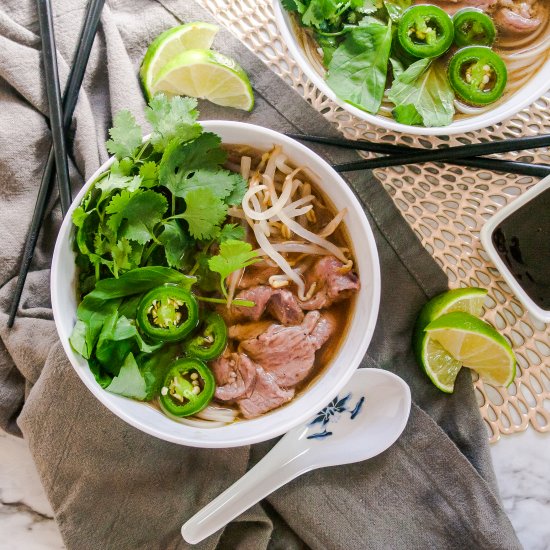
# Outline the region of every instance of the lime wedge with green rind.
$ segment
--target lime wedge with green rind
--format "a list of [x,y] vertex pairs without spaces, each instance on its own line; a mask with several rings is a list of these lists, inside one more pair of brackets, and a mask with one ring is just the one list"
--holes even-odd
[[162,92],[169,96],[174,95],[184,95],[208,100],[219,105],[232,107],[250,111],[254,105],[254,95],[247,74],[234,60],[227,56],[211,50],[199,49],[193,49],[182,52],[163,66],[151,87],[151,93]]
[[[476,371],[484,381],[496,386],[508,386],[514,380],[516,372],[516,360],[512,349],[506,339],[487,323],[470,314],[462,312],[454,312],[440,316],[429,324],[425,329],[428,342],[427,349],[429,350],[432,342],[436,343],[461,365]],[[436,356],[427,355],[423,359],[424,367],[428,375],[438,387],[442,386],[452,391],[454,381],[446,356],[442,360]]]
[[140,77],[148,101],[154,95],[151,91],[151,86],[158,75],[159,70],[168,62],[179,54],[186,50],[199,48],[202,49],[209,49],[220,27],[209,23],[201,22],[191,22],[167,30],[159,35],[150,45],[143,60],[140,71]]
[[440,390],[451,394],[454,387],[454,381],[462,365],[435,341],[431,341],[427,338],[425,329],[432,321],[445,314],[456,311],[461,311],[477,316],[481,314],[487,290],[475,287],[466,287],[447,291],[429,300],[422,309],[417,319],[413,334],[413,348],[418,362],[426,372],[425,360],[432,361],[436,360],[445,365],[445,375],[442,373],[437,383],[433,380]]

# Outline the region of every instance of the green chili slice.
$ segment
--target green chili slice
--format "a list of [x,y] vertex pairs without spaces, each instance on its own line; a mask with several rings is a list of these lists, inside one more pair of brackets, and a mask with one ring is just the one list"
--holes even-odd
[[221,355],[227,344],[228,331],[224,319],[217,313],[208,311],[199,326],[199,333],[194,335],[184,343],[184,349],[187,355],[206,361],[214,359]]
[[490,104],[497,100],[503,95],[507,81],[507,71],[505,63],[497,54],[488,47],[480,46],[469,46],[458,51],[451,59],[448,70],[449,81],[458,96],[467,103],[479,106]]
[[496,36],[496,30],[495,25],[491,17],[478,8],[467,7],[457,11],[453,16],[454,34],[454,42],[459,47],[474,45],[490,46],[494,43]]
[[408,8],[403,14],[399,23],[397,33],[400,44],[410,54],[419,58],[437,57],[446,52],[453,42],[454,32],[453,22],[449,14],[439,7],[430,5],[419,5]]
[[195,329],[199,321],[197,299],[187,290],[174,285],[164,285],[153,289],[143,296],[138,306],[137,313],[137,323],[143,334],[155,341],[175,341],[183,339]]
[[175,361],[170,367],[160,393],[160,402],[163,409],[170,414],[179,417],[189,416],[195,414],[205,408],[212,399],[215,391],[216,386],[214,377],[207,365],[197,358],[183,358]]

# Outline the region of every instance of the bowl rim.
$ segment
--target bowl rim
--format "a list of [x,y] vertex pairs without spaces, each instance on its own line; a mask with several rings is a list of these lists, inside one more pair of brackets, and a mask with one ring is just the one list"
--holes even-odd
[[483,226],[480,233],[480,240],[490,259],[503,277],[505,281],[513,292],[531,315],[537,320],[544,323],[550,323],[550,310],[545,310],[533,301],[519,283],[498,253],[492,241],[492,235],[497,226],[508,217],[531,200],[546,190],[550,188],[550,176],[547,176],[521,195],[500,210],[489,219]]
[[[313,68],[298,45],[289,23],[290,16],[282,6],[281,0],[274,0],[274,11],[277,26],[285,44],[296,63],[318,90],[340,107],[354,116],[373,125],[401,133],[407,134],[429,136],[448,136],[476,131],[489,126],[493,126],[514,115],[537,100],[547,91],[548,85],[542,82],[540,88],[533,88],[529,94],[518,95],[526,88],[523,87],[499,106],[503,111],[493,115],[495,109],[490,109],[479,115],[475,115],[460,121],[453,121],[449,126],[429,127],[408,125],[396,122],[392,118],[371,114],[352,105],[338,98],[322,77]],[[550,74],[550,57],[537,73],[545,72]]]
[[[187,446],[206,448],[227,448],[252,444],[268,440],[281,435],[296,426],[307,421],[332,399],[348,381],[359,366],[371,342],[378,316],[381,292],[381,281],[379,257],[373,232],[363,207],[352,190],[342,177],[319,155],[302,144],[278,132],[262,126],[236,121],[206,120],[200,122],[204,129],[208,131],[221,132],[225,129],[238,129],[244,132],[257,132],[283,146],[287,146],[304,154],[309,160],[322,166],[324,170],[328,171],[335,182],[339,193],[345,195],[345,199],[356,211],[367,242],[362,244],[369,248],[371,268],[368,283],[371,288],[372,302],[360,343],[348,360],[348,365],[334,384],[329,388],[323,388],[323,396],[307,406],[302,406],[301,412],[292,409],[292,402],[280,409],[281,412],[293,410],[293,417],[288,412],[286,421],[282,420],[269,430],[255,430],[253,434],[236,436],[219,440],[202,436],[191,436],[192,433],[213,434],[224,428],[206,429],[195,428],[189,430],[189,436],[173,435],[160,430],[153,425],[145,424],[126,411],[120,399],[126,401],[126,398],[109,393],[99,386],[93,377],[87,376],[79,363],[82,359],[74,352],[62,327],[61,294],[57,284],[59,272],[62,268],[60,260],[62,245],[71,239],[73,234],[72,213],[79,204],[89,188],[95,181],[114,161],[114,156],[101,165],[87,181],[74,199],[63,221],[56,240],[51,267],[50,288],[54,321],[64,350],[73,368],[86,386],[96,398],[114,414],[137,429],[160,439]],[[340,353],[340,348],[331,364],[336,362]],[[307,393],[323,385],[315,384]],[[248,424],[263,417],[257,419],[247,420]],[[350,332],[353,322],[348,329]]]

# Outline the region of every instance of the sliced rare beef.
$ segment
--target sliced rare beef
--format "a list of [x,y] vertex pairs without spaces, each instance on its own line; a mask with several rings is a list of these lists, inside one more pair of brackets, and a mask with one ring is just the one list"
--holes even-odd
[[242,340],[239,349],[247,354],[267,372],[272,374],[279,385],[286,388],[294,386],[308,376],[314,366],[315,358],[315,352],[325,343],[336,328],[334,317],[327,315],[323,315],[318,311],[312,311],[307,313],[302,324],[295,326],[285,326],[273,324],[264,332],[253,338]]
[[269,286],[260,285],[242,291],[237,294],[235,299],[248,300],[254,302],[254,307],[238,306],[232,306],[230,309],[230,315],[234,321],[243,320],[247,320],[258,321],[261,317],[265,310],[268,302],[273,294],[274,290]]
[[229,313],[231,323],[245,320],[258,321],[266,309],[267,309],[271,316],[283,324],[287,325],[294,324],[299,324],[303,319],[303,313],[296,298],[290,291],[283,289],[274,289],[269,286],[261,285],[241,291],[237,294],[236,299],[250,300],[256,304],[252,307],[240,306],[231,306]]
[[249,397],[253,392],[256,379],[256,370],[258,366],[245,355],[241,353],[225,353],[223,355],[211,363],[210,367],[213,372],[216,382],[215,398],[224,401],[233,401],[239,398],[245,397]]
[[289,290],[279,289],[274,291],[267,305],[267,310],[271,315],[274,318],[284,325],[296,325],[301,323],[304,318],[304,314],[295,296]]
[[247,419],[255,418],[290,401],[294,397],[295,389],[283,389],[278,385],[274,376],[260,367],[256,367],[256,377],[253,391],[250,397],[239,399],[237,403],[244,417]]
[[346,269],[343,263],[333,256],[322,256],[315,264],[312,269],[308,272],[307,277],[308,288],[314,283],[316,283],[316,291],[311,299],[300,303],[302,309],[307,310],[316,310],[330,307],[334,303],[348,298],[360,289],[360,284],[358,276],[353,272]]
[[238,284],[238,289],[245,289],[259,285],[267,285],[270,277],[281,272],[279,266],[271,266],[263,262],[258,262],[257,264],[253,264],[245,269],[243,274]]
[[[541,24],[546,23],[548,16],[548,6],[544,3],[548,0],[431,0],[431,3],[439,6],[444,9],[451,15],[464,8],[468,7],[472,7],[480,9],[492,16],[497,26],[502,32],[512,34],[525,34],[537,30]],[[415,0],[415,4],[426,4],[425,0]]]
[[513,34],[526,34],[536,31],[542,23],[546,21],[548,17],[547,7],[543,6],[542,0],[500,0],[499,8],[494,15],[494,19],[497,26],[504,31]]
[[227,353],[211,363],[211,368],[214,374],[217,385],[214,397],[220,401],[236,403],[239,407],[244,417],[248,419],[257,417],[291,400],[294,395],[294,389],[281,389],[277,383],[274,375],[268,373],[260,366],[255,363],[246,355],[242,353]]
[[[498,0],[430,0],[429,3],[439,6],[452,15],[457,11],[466,7],[474,7],[489,12],[498,4]],[[414,4],[426,4],[426,0],[415,0]]]
[[228,330],[228,334],[230,339],[241,341],[246,339],[255,338],[265,331],[273,324],[273,320],[264,320],[262,321],[252,322],[248,323],[231,325]]

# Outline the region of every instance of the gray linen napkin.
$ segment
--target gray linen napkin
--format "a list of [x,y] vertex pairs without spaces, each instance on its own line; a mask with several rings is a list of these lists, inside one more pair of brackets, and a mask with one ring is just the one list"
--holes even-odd
[[[50,257],[60,221],[59,210],[52,199],[14,329],[6,329],[6,314],[50,136],[40,64],[35,5],[31,0],[4,0],[0,9],[0,223],[0,427],[26,436],[67,546],[76,549],[167,549],[188,547],[178,533],[182,523],[232,483],[269,450],[273,441],[249,448],[214,450],[188,448],[157,440],[125,424],[96,401],[74,373],[58,341],[51,313],[48,286]],[[409,344],[415,315],[428,297],[447,288],[445,277],[401,217],[380,183],[369,173],[356,173],[348,179],[363,203],[377,241],[381,262],[383,287],[381,309],[376,332],[363,366],[386,368],[399,374],[410,384],[415,402],[408,426],[396,445],[369,462],[310,473],[282,488],[219,533],[204,541],[198,548],[281,549],[380,549],[453,548],[513,549],[521,548],[500,503],[487,447],[487,437],[479,415],[468,373],[461,373],[453,396],[441,395],[417,368]],[[76,112],[71,167],[72,182],[76,191],[107,156],[104,143],[113,113],[122,108],[130,108],[142,124],[144,106],[135,72],[149,41],[161,31],[182,21],[212,19],[197,3],[186,1],[111,0],[107,3]],[[215,47],[237,59],[250,74],[258,104],[250,114],[201,103],[201,117],[243,120],[283,131],[335,134],[330,124],[225,30],[216,38]],[[55,0],[54,9],[62,81],[66,79],[84,11],[83,0]],[[353,160],[355,153],[318,148],[329,161]]]

